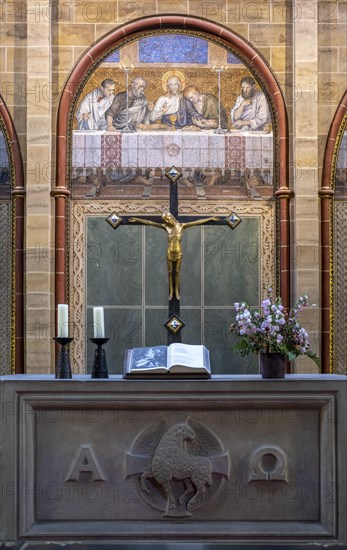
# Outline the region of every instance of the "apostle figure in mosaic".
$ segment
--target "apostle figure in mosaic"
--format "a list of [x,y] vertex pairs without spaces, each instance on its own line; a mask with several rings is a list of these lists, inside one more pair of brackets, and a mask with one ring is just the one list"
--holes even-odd
[[237,97],[236,102],[231,111],[231,122],[236,129],[256,131],[270,130],[271,126],[271,115],[267,99],[264,92],[257,90],[255,80],[251,77],[244,77],[241,81],[241,94]]
[[105,112],[108,110],[112,103],[114,98],[115,82],[110,79],[106,79],[101,82],[100,87],[93,90],[84,97],[78,109],[76,114],[78,125],[78,130],[106,130],[107,126],[105,116]]
[[175,128],[181,128],[185,126],[195,125],[201,127],[205,127],[206,122],[201,114],[196,109],[192,102],[183,95],[182,91],[185,86],[186,80],[182,72],[176,70],[166,71],[162,78],[163,89],[168,93],[159,97],[156,102],[150,116],[151,123],[159,122]]
[[[205,121],[206,122],[200,121],[201,127],[210,128],[217,128],[219,121],[219,110],[218,99],[214,94],[208,93],[202,93],[194,86],[189,86],[184,89],[183,95],[193,104],[195,108],[202,116]],[[222,104],[220,107],[220,117],[221,127],[225,129],[228,127],[228,117]]]
[[220,221],[218,217],[203,218],[190,222],[182,223],[177,220],[171,212],[167,212],[162,215],[163,223],[159,223],[143,218],[131,217],[128,222],[138,222],[142,224],[148,225],[163,229],[167,232],[168,243],[167,254],[167,261],[169,281],[169,300],[176,296],[177,300],[180,300],[180,272],[183,253],[181,243],[183,233],[186,228],[207,223],[211,221]]
[[129,127],[135,130],[138,125],[143,123],[145,124],[149,123],[149,117],[150,111],[148,102],[145,96],[145,89],[147,85],[146,81],[142,77],[138,77],[133,79],[130,85],[128,95],[126,91],[123,91],[115,95],[112,104],[105,114],[107,123],[107,131],[121,131]]

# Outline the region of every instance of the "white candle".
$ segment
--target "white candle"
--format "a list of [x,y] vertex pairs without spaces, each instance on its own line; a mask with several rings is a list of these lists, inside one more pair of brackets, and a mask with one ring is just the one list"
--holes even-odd
[[69,327],[68,321],[69,323],[68,305],[66,304],[58,304],[58,317],[57,324],[58,322],[57,331],[57,336],[63,338],[64,338],[68,337]]
[[104,311],[103,307],[94,307],[93,310],[94,335],[94,338],[105,338],[105,334],[104,315]]

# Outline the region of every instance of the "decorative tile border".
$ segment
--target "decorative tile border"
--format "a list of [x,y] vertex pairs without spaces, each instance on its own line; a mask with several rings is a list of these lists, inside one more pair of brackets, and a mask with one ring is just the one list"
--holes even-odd
[[10,329],[11,323],[11,204],[2,202],[0,205],[0,255],[1,259],[0,264],[0,350],[0,375],[6,375],[11,374],[11,333]]

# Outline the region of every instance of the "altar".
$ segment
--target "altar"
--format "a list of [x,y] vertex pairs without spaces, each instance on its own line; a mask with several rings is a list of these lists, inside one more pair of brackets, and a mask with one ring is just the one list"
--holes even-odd
[[347,377],[335,375],[289,375],[283,380],[263,380],[257,375],[214,375],[211,380],[124,380],[119,376],[94,381],[87,375],[76,376],[71,380],[55,380],[53,375],[15,375],[0,378],[2,419],[1,448],[2,501],[1,532],[3,541],[27,543],[29,548],[38,548],[40,542],[83,543],[88,547],[98,542],[126,545],[131,542],[190,543],[217,543],[261,545],[282,544],[310,544],[325,547],[347,544],[346,459]]

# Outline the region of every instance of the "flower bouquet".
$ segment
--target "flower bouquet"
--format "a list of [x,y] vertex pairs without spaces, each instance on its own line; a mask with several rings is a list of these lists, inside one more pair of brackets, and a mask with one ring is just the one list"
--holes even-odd
[[252,311],[246,303],[235,303],[236,315],[236,322],[230,326],[230,332],[239,335],[240,339],[233,348],[243,356],[253,353],[264,354],[283,354],[290,361],[301,355],[309,356],[319,367],[319,358],[310,349],[309,337],[307,332],[300,324],[298,318],[301,309],[309,304],[307,295],[300,296],[294,306],[288,310],[283,307],[281,297],[273,297],[272,289],[268,288],[266,297],[262,302],[260,311]]

